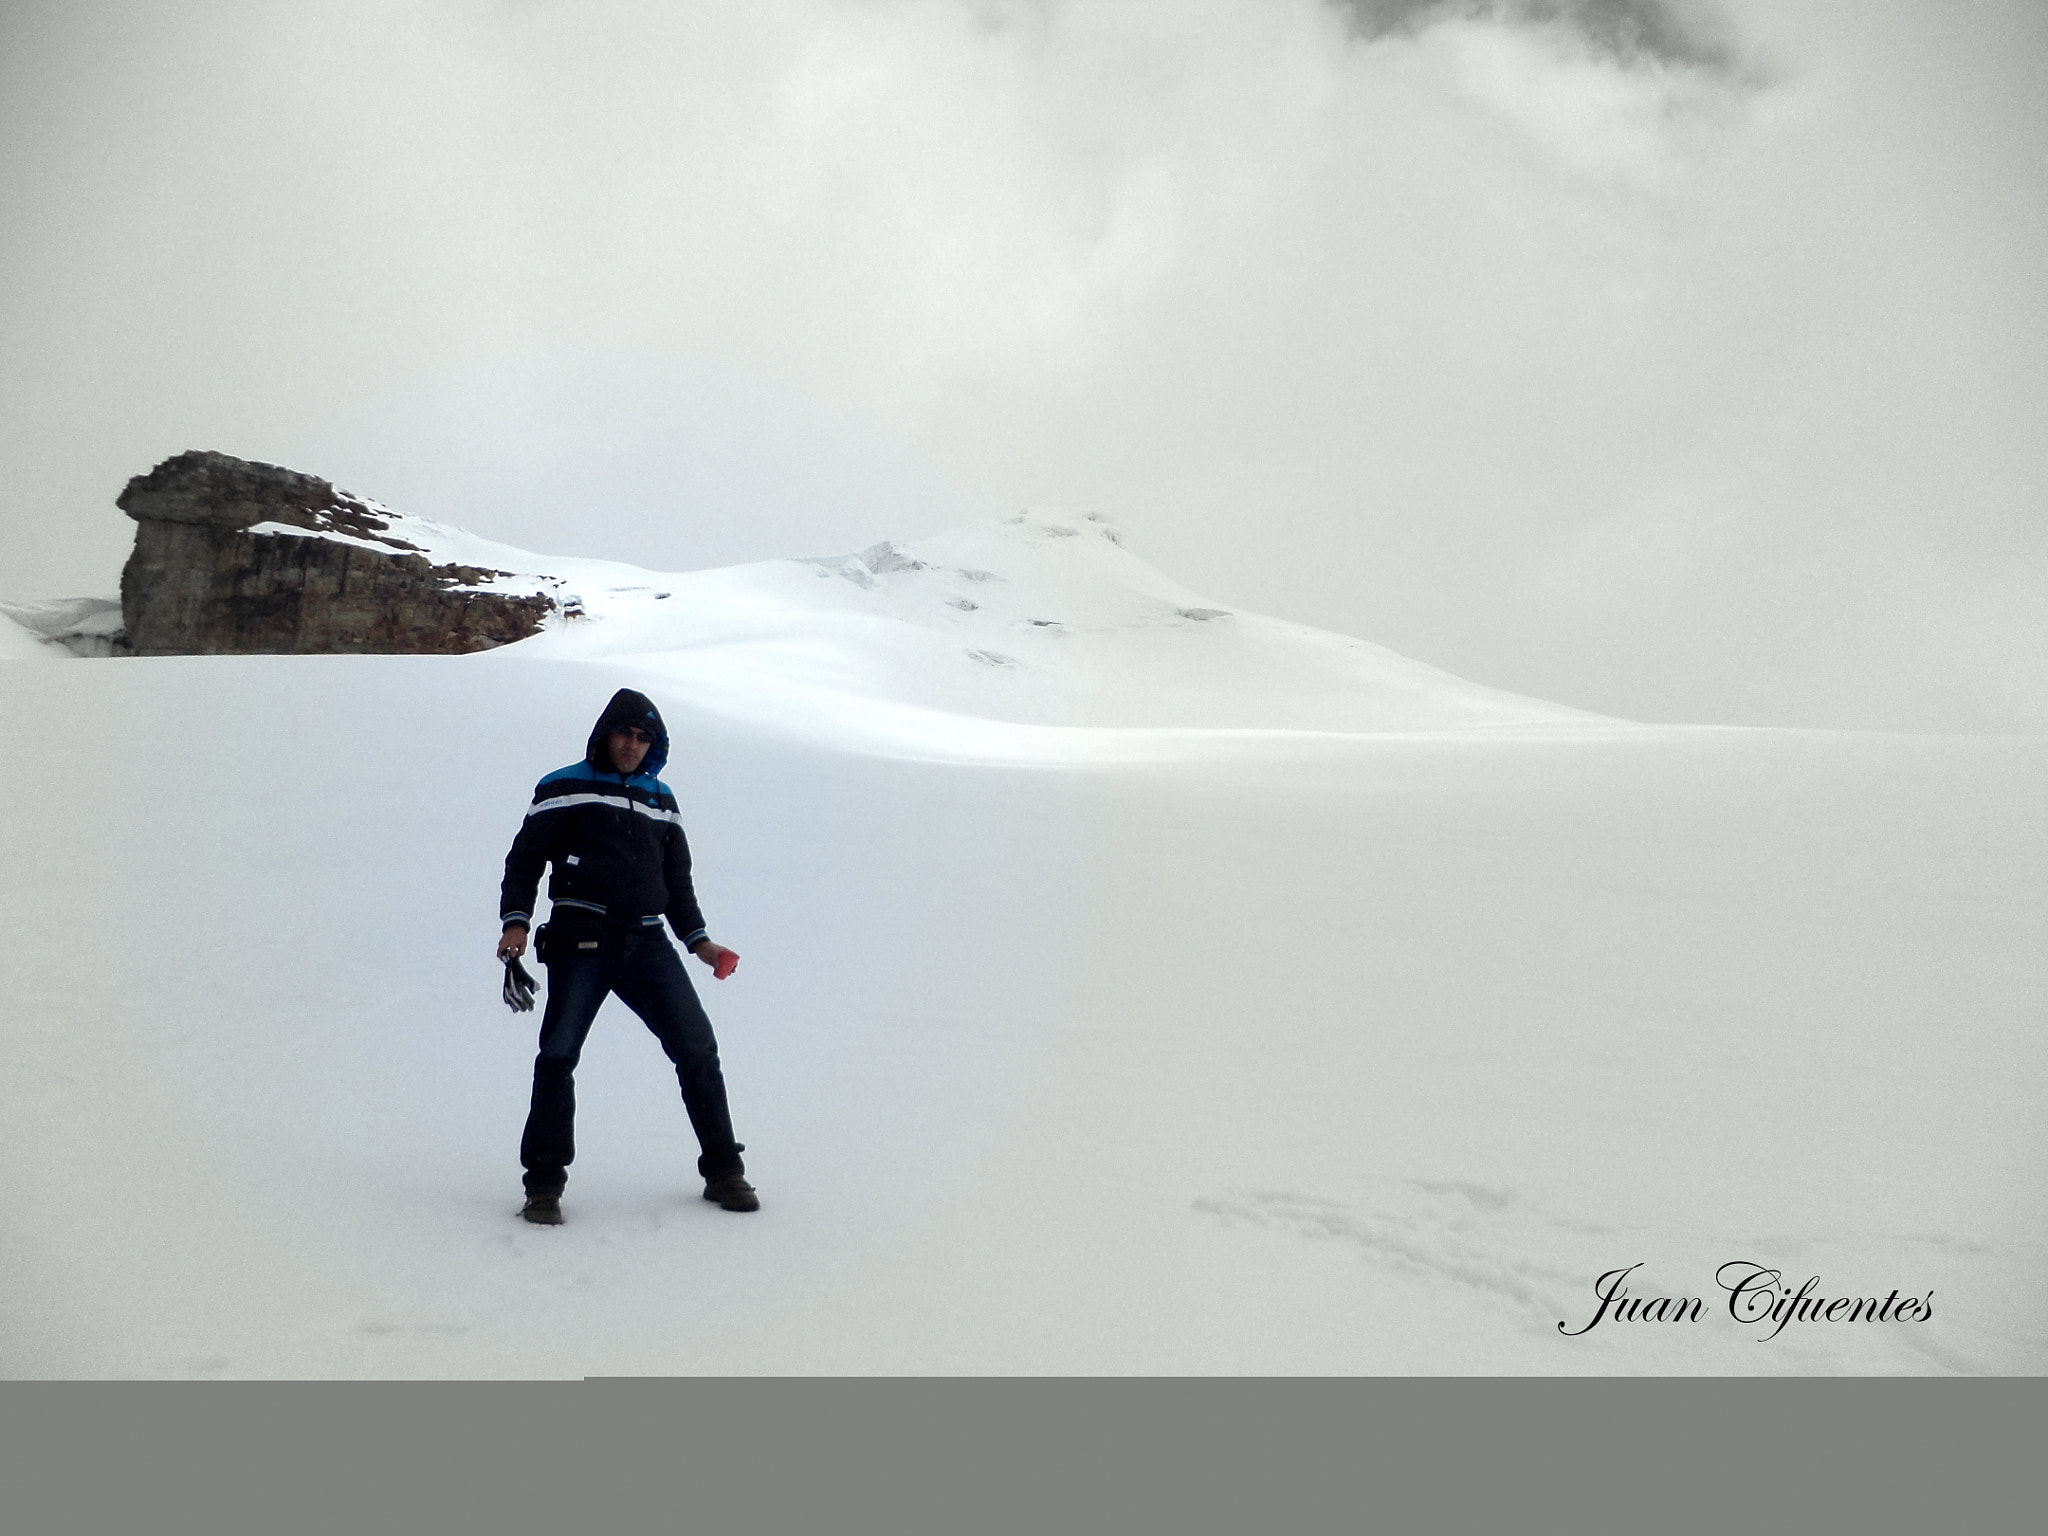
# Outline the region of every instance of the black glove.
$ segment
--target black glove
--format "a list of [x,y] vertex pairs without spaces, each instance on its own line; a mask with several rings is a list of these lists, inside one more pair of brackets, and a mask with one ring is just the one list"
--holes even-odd
[[537,982],[516,957],[507,956],[504,961],[505,973],[502,995],[507,1006],[516,1012],[533,1011],[537,991]]

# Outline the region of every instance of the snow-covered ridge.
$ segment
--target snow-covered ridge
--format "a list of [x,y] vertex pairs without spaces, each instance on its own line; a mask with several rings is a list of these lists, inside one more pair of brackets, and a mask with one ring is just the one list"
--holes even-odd
[[876,706],[1033,725],[1387,731],[1598,722],[1602,717],[1476,685],[1363,640],[1235,609],[1188,589],[1131,553],[1112,520],[1097,512],[1021,511],[911,543],[883,541],[858,552],[690,572],[659,572],[615,562],[534,553],[349,495],[311,526],[270,521],[249,528],[255,536],[313,538],[426,559],[462,591],[549,598],[555,610],[542,633],[503,650],[586,659],[628,657],[725,708],[799,724],[847,721]]
[[1235,609],[1190,590],[1131,553],[1113,522],[1101,514],[1030,510],[910,543],[883,541],[855,554],[784,560],[700,572],[657,573],[604,562],[543,560],[480,542],[437,546],[474,563],[558,577],[566,618],[517,649],[583,657],[629,655],[786,717],[856,700],[1036,725],[1383,731],[1599,721],[1603,717],[1482,687],[1363,640]]
[[0,659],[29,659],[110,656],[122,629],[122,612],[119,598],[86,597],[0,604]]

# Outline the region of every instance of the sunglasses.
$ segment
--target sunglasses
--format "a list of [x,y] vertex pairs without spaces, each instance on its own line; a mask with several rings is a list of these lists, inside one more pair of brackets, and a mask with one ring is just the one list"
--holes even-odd
[[613,734],[632,739],[642,743],[651,745],[655,739],[652,733],[642,727],[634,726],[622,726],[614,729]]

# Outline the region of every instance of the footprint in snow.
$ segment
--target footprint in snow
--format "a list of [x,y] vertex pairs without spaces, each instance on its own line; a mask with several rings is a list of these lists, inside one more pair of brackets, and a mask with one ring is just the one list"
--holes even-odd
[[1565,1264],[1545,1262],[1535,1254],[1548,1245],[1542,1228],[1561,1225],[1522,1205],[1514,1191],[1461,1181],[1408,1181],[1429,1200],[1409,1211],[1365,1210],[1292,1191],[1256,1191],[1197,1199],[1192,1208],[1228,1224],[1264,1227],[1314,1241],[1333,1241],[1356,1249],[1366,1260],[1409,1274],[1446,1280],[1512,1303],[1536,1323],[1555,1317],[1557,1305],[1583,1287],[1584,1277]]

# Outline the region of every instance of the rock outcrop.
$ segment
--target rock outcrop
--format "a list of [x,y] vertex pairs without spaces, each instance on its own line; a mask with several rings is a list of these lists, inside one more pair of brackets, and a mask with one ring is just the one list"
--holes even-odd
[[131,481],[115,503],[138,523],[136,544],[120,578],[125,633],[117,649],[132,655],[271,653],[468,653],[536,634],[556,605],[550,597],[479,590],[506,573],[460,564],[436,564],[416,545],[392,532],[393,515],[310,474],[208,451],[179,454]]

